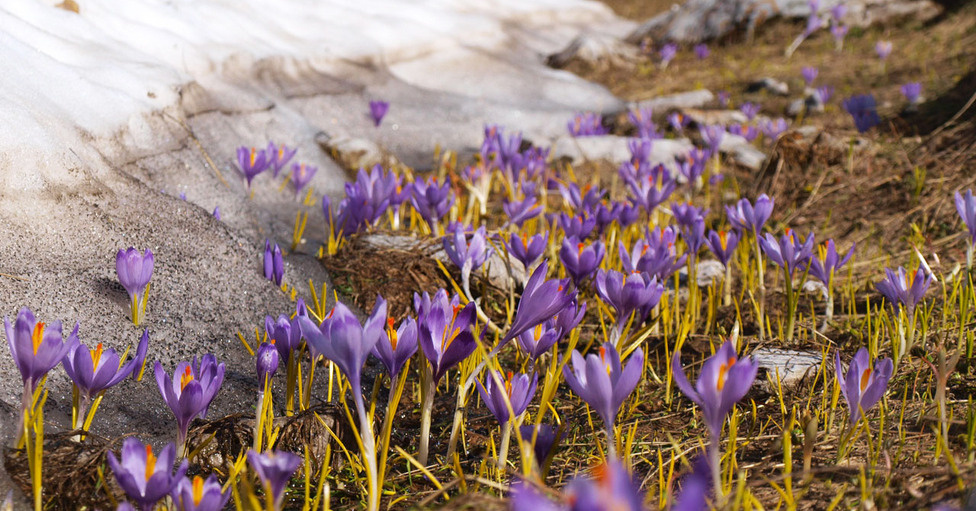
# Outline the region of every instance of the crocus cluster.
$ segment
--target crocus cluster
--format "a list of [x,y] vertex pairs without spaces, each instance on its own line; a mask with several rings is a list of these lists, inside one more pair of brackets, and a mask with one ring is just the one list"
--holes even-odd
[[575,137],[604,135],[609,132],[602,124],[602,116],[596,113],[590,112],[576,114],[573,120],[568,122],[567,127],[570,134]]
[[159,361],[155,361],[154,372],[159,390],[165,402],[176,418],[178,430],[177,442],[182,452],[186,447],[186,439],[190,423],[195,417],[205,418],[210,405],[220,388],[224,379],[225,367],[224,363],[218,363],[214,355],[208,353],[198,360],[195,356],[192,362],[182,362],[178,363],[171,377],[163,368]]

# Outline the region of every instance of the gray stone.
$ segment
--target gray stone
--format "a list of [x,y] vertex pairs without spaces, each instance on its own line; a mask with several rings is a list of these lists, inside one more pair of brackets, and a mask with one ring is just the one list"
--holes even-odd
[[784,82],[771,77],[765,77],[750,83],[747,87],[746,91],[751,93],[765,91],[771,94],[782,96],[787,96],[789,93],[789,86]]
[[697,90],[661,96],[637,102],[633,107],[642,109],[647,108],[651,108],[656,115],[662,116],[671,110],[693,108],[700,108],[710,103],[715,100],[715,95],[710,91],[706,89]]
[[766,157],[765,153],[756,148],[743,137],[727,132],[719,146],[719,151],[728,155],[737,163],[752,170],[756,170],[760,169],[765,161]]
[[[551,154],[554,159],[568,159],[575,165],[587,161],[607,161],[617,164],[630,160],[631,156],[629,145],[633,138],[612,135],[577,137],[565,135],[557,138],[552,148]],[[655,139],[652,144],[649,160],[652,165],[663,164],[673,169],[675,157],[685,157],[693,147],[689,139]]]
[[[627,36],[627,40],[633,44],[649,39],[655,42],[670,41],[687,44],[718,39],[736,31],[745,31],[750,38],[760,24],[776,18],[799,19],[807,18],[811,13],[808,0],[689,0],[645,22]],[[847,4],[848,11],[843,21],[848,25],[864,27],[910,18],[925,21],[937,16],[942,10],[938,3],[930,0],[821,0],[818,12],[824,14],[839,3]]]
[[794,387],[800,383],[806,378],[814,376],[818,370],[822,360],[821,353],[768,347],[760,347],[750,354],[758,364],[760,368],[766,372],[766,378],[759,380],[768,392],[774,393],[777,375],[784,389]]
[[731,124],[743,124],[750,121],[745,114],[738,110],[707,110],[689,108],[681,110],[681,113],[689,118],[698,125],[716,125],[727,126]]

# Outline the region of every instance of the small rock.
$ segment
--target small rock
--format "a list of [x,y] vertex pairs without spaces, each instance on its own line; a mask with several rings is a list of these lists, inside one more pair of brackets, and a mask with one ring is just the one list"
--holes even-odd
[[727,126],[731,124],[744,124],[750,121],[745,114],[738,110],[705,110],[688,108],[681,110],[682,114],[688,117],[697,124],[702,125],[718,125]]
[[815,375],[822,361],[821,353],[777,348],[762,347],[754,351],[751,355],[760,368],[765,370],[768,378],[760,380],[768,392],[775,393],[777,389],[775,388],[777,373],[781,383],[784,388],[797,386],[806,376]]
[[746,92],[753,93],[764,91],[764,90],[775,95],[785,96],[789,94],[789,87],[785,82],[769,77],[765,77],[751,83],[747,87]]
[[805,98],[797,99],[791,102],[788,106],[786,112],[787,116],[795,118],[803,114],[808,115],[813,112],[820,113],[824,112],[824,106],[818,93],[812,89],[807,89]]
[[618,38],[605,34],[582,34],[573,39],[565,49],[557,53],[548,56],[546,61],[549,66],[560,69],[565,67],[574,61],[581,61],[594,66],[605,66],[609,65],[623,67],[632,67],[639,57],[639,52],[638,48],[623,41]]
[[[361,236],[360,240],[366,245],[380,249],[391,249],[413,251],[424,254],[449,266],[453,264],[443,249],[439,238],[421,239],[408,235],[378,233]],[[510,264],[506,265],[502,254],[496,250],[480,269],[473,273],[486,276],[491,284],[502,289],[507,289],[512,279],[516,282],[524,282],[527,278],[524,268],[518,261],[512,259]]]
[[668,110],[691,108],[700,108],[714,101],[715,96],[711,91],[704,89],[685,92],[653,98],[637,102],[633,107],[638,109],[650,108],[656,113],[665,114]]
[[757,149],[743,137],[730,133],[726,133],[719,147],[720,152],[728,154],[737,163],[752,170],[756,170],[760,169],[765,161],[766,157],[765,153]]
[[[553,145],[552,155],[554,159],[568,158],[574,165],[587,161],[605,160],[618,164],[630,160],[631,156],[629,145],[632,138],[611,135],[583,137],[573,137],[569,135],[565,135],[558,138]],[[673,169],[675,157],[685,157],[693,147],[689,140],[683,139],[655,139],[652,144],[651,153],[649,159],[653,165],[663,164]]]
[[385,162],[385,155],[376,143],[368,139],[347,137],[347,136],[330,137],[324,133],[319,133],[316,137],[316,141],[323,149],[327,151],[338,164],[347,170],[354,172],[361,168],[368,168]]

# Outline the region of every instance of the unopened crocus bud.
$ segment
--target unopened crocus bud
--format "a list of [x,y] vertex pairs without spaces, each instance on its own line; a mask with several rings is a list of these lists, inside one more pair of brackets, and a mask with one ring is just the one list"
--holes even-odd
[[281,286],[284,269],[283,266],[283,260],[281,250],[277,242],[272,246],[270,240],[266,240],[266,244],[264,256],[264,275],[266,279],[273,281],[276,285]]
[[270,342],[261,343],[256,355],[256,371],[258,376],[259,384],[262,388],[269,379],[274,375],[278,368],[279,362],[279,354],[276,348],[273,340]]
[[389,103],[385,101],[370,101],[369,105],[370,107],[370,114],[375,126],[378,127],[381,123],[389,108]]

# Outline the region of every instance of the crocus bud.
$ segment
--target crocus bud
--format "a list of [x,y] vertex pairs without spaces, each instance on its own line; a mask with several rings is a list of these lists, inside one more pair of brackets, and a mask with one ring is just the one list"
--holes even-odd
[[279,354],[276,348],[273,340],[270,342],[261,343],[256,355],[256,370],[258,377],[260,386],[263,387],[268,380],[274,375],[278,368],[279,362]]

